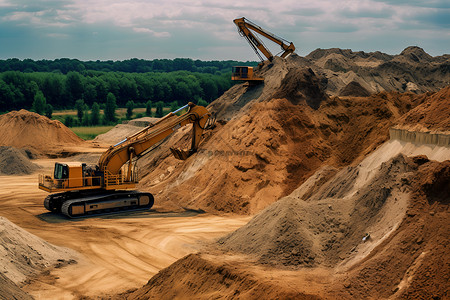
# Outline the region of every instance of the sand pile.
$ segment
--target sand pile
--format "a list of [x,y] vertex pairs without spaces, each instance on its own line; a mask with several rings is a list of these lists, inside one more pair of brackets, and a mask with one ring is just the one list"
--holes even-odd
[[307,186],[302,185],[290,195],[280,200],[257,215],[245,226],[218,241],[223,249],[241,252],[255,256],[260,263],[273,265],[296,266],[320,266],[332,267],[344,260],[349,258],[352,251],[368,251],[367,249],[361,250],[357,247],[366,233],[370,233],[372,239],[379,241],[392,227],[398,226],[406,211],[408,182],[406,174],[413,171],[416,166],[404,156],[400,155],[383,164],[371,180],[362,180],[358,178],[362,172],[361,167],[348,167],[339,172],[309,197],[305,197]]
[[[308,61],[307,65],[317,73],[325,76],[324,86],[327,92],[332,95],[353,96],[361,96],[383,91],[392,91],[422,93],[430,91],[437,91],[448,85],[450,78],[448,67],[450,60],[450,55],[432,57],[419,47],[412,46],[405,49],[398,55],[390,55],[379,52],[366,53],[361,51],[356,53],[348,49],[317,49],[305,57]],[[291,55],[288,60],[297,59]]]
[[1,273],[0,274],[0,299],[8,300],[11,299],[15,299],[28,300],[35,299],[22,290],[13,282],[7,277]]
[[0,116],[0,146],[10,146],[18,148],[24,148],[33,149],[45,153],[56,148],[60,148],[69,145],[80,144],[83,140],[76,136],[73,132],[60,122],[56,120],[51,120],[46,117],[22,109],[19,111],[13,111]]
[[40,167],[29,160],[32,154],[22,149],[17,149],[12,147],[4,146],[0,146],[0,174],[9,175],[14,175],[31,174]]
[[411,178],[411,184],[412,194],[409,199],[409,204],[405,217],[399,227],[390,236],[371,252],[369,257],[351,268],[342,277],[343,282],[335,284],[334,289],[341,290],[334,296],[340,296],[358,298],[387,298],[391,295],[395,298],[422,299],[444,299],[449,297],[450,289],[448,284],[450,259],[448,255],[449,238],[448,233],[450,229],[448,220],[449,216],[448,208],[450,196],[450,160],[440,163],[423,158],[416,161],[418,169]]
[[262,71],[267,83],[260,86],[235,86],[210,105],[209,109],[217,115],[217,127],[208,133],[197,154],[182,163],[170,156],[169,146],[189,147],[188,128],[179,131],[158,149],[141,160],[141,188],[149,190],[155,194],[161,206],[172,209],[187,207],[209,211],[219,211],[241,213],[255,213],[284,196],[288,195],[324,164],[339,167],[358,161],[389,138],[389,129],[397,118],[424,101],[426,96],[409,93],[385,92],[366,97],[340,99],[336,97],[330,98],[322,90],[322,79],[310,69],[291,66],[287,60],[276,59],[273,64],[263,66]]
[[[187,256],[157,274],[144,286],[133,293],[121,296],[127,299],[173,298],[182,295],[197,299],[224,298],[254,299],[260,297],[313,299],[318,298],[365,299],[408,298],[443,299],[449,296],[448,280],[450,271],[447,267],[450,262],[447,253],[449,239],[450,161],[437,162],[428,160],[426,156],[407,157],[401,154],[379,164],[380,153],[367,158],[358,167],[346,167],[333,176],[337,170],[323,168],[292,194],[272,205],[253,218],[247,225],[219,240],[220,247],[228,252],[224,254],[212,250],[208,253]],[[249,266],[255,260],[267,267]],[[235,250],[245,256],[236,256]]]
[[158,121],[158,118],[144,117],[137,119],[131,120],[125,124],[119,124],[107,132],[103,134],[98,135],[93,141],[99,143],[101,143],[109,145],[113,145],[123,140],[127,137],[137,132],[143,128],[148,126]]
[[37,274],[47,268],[56,265],[64,265],[70,263],[76,263],[77,254],[73,251],[65,248],[55,246],[26,231],[12,223],[3,217],[0,217],[0,272],[2,273],[12,281],[17,284],[23,282],[29,276]]

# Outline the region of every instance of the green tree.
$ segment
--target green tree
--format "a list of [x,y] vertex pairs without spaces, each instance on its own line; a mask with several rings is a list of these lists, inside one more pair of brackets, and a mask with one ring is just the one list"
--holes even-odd
[[68,127],[72,127],[74,123],[74,120],[72,116],[70,115],[66,115],[64,120],[64,124]]
[[34,111],[39,114],[41,115],[44,114],[46,106],[46,100],[42,92],[43,91],[38,91],[34,97],[34,100],[32,106]]
[[90,119],[91,125],[98,125],[100,122],[100,107],[98,103],[96,102],[94,102],[92,106]]
[[204,100],[200,98],[199,100],[198,98],[197,105],[206,107],[208,105],[207,101]]
[[117,107],[116,102],[116,98],[112,92],[108,93],[106,102],[104,114],[105,114],[105,120],[107,123],[111,123],[116,121],[115,111]]
[[79,99],[82,98],[83,91],[84,89],[81,75],[77,72],[69,72],[66,77],[65,87],[69,101],[70,102],[65,105],[69,104],[69,105],[74,103],[75,99]]
[[135,104],[132,100],[129,100],[126,104],[127,111],[126,113],[126,117],[127,119],[131,119],[132,115],[133,115],[133,111]]
[[173,112],[179,108],[178,102],[177,101],[173,101],[172,103],[171,101],[170,107],[170,111]]
[[163,109],[164,103],[162,101],[158,101],[156,104],[156,110],[155,117],[159,118],[163,117]]
[[84,100],[80,99],[77,99],[75,103],[75,107],[77,111],[77,116],[80,124],[82,124],[83,119],[84,115],[84,111],[85,105]]
[[47,104],[46,107],[45,112],[46,118],[47,116],[50,120],[52,118],[53,110],[53,106],[51,104]]
[[151,100],[148,100],[146,103],[146,115],[150,117],[152,116],[152,112],[151,111],[152,107],[152,103]]

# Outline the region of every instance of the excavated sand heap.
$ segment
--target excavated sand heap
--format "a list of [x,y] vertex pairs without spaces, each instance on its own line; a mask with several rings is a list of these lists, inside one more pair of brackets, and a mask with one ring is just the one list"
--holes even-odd
[[294,61],[275,59],[273,63],[264,65],[260,72],[265,79],[264,85],[252,86],[238,85],[233,87],[208,107],[217,117],[217,127],[212,131],[207,132],[198,152],[183,163],[170,156],[169,146],[189,147],[190,138],[188,128],[184,128],[173,135],[155,151],[140,160],[141,188],[151,190],[156,196],[156,203],[168,209],[176,209],[180,207],[247,214],[257,212],[284,196],[288,195],[324,164],[339,167],[358,161],[388,139],[389,129],[397,118],[424,101],[427,95],[415,95],[411,93],[379,93],[369,97],[347,98],[328,97],[322,88],[323,77],[317,76],[312,69],[299,67],[304,61]]
[[30,157],[26,151],[22,149],[17,149],[12,147],[4,146],[0,146],[0,175],[15,175],[30,174],[39,168],[39,166],[30,161]]
[[[317,49],[305,57],[307,62],[302,64],[309,66],[318,74],[322,75],[327,79],[323,83],[325,89],[330,95],[353,96],[360,96],[385,91],[392,91],[422,93],[430,91],[436,92],[446,86],[450,80],[450,74],[448,67],[450,60],[450,55],[446,54],[441,56],[433,57],[426,53],[422,48],[412,46],[407,48],[397,55],[390,55],[379,52],[366,53],[361,51],[355,52],[349,49]],[[288,60],[296,59],[296,55],[291,55]]]
[[79,144],[83,141],[64,125],[60,122],[56,120],[51,120],[44,116],[22,109],[19,111],[13,111],[0,116],[0,146],[11,146],[17,148],[24,148],[33,149],[42,153],[47,153],[51,150],[69,145]]
[[77,254],[72,250],[55,246],[28,232],[12,223],[4,217],[0,217],[0,272],[2,273],[12,281],[17,284],[22,282],[29,276],[37,274],[46,268],[58,264],[62,265],[69,263],[74,263],[77,258]]
[[127,137],[130,136],[139,131],[144,127],[146,127],[158,121],[160,118],[144,117],[132,120],[125,124],[117,124],[114,128],[103,134],[98,135],[93,141],[95,142],[102,143],[108,145],[113,145],[123,140]]
[[[370,158],[359,166],[345,168],[335,175],[336,169],[323,168],[289,196],[272,205],[253,218],[247,225],[219,240],[219,244],[228,254],[218,254],[216,249],[209,253],[189,255],[156,274],[146,285],[134,292],[126,295],[126,299],[144,299],[185,297],[198,299],[221,298],[253,299],[257,298],[328,299],[390,299],[445,299],[450,293],[448,285],[450,259],[448,255],[449,236],[450,161],[437,162],[428,160],[425,156],[407,157],[399,154],[375,169],[366,169],[373,163],[377,164],[377,156]],[[249,263],[255,260],[267,267],[248,267]],[[269,275],[287,276],[285,285],[284,279]],[[236,250],[241,256],[231,256]],[[261,276],[260,272],[267,272],[267,276]],[[280,268],[291,271],[279,272]],[[317,278],[311,274],[322,274]]]

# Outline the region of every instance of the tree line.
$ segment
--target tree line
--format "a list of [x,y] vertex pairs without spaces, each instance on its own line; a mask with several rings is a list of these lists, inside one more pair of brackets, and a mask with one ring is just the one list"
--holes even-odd
[[16,58],[10,58],[12,59],[0,60],[0,72],[13,71],[17,71],[29,73],[32,72],[53,72],[66,74],[72,71],[77,72],[82,72],[87,70],[107,72],[145,73],[152,72],[161,72],[186,71],[213,74],[228,72],[232,66],[239,65],[245,65],[254,66],[257,62],[241,62],[228,60],[226,61],[209,61],[193,60],[188,58],[164,59],[147,60],[135,58],[121,61],[82,61],[75,59],[64,58],[52,60],[39,60],[35,61],[31,59],[20,60]]
[[74,107],[76,101],[82,99],[90,108],[94,102],[105,103],[109,93],[114,94],[118,106],[123,107],[130,99],[137,103],[156,102],[161,101],[165,103],[195,101],[202,99],[208,102],[216,99],[234,84],[230,79],[231,73],[211,74],[183,71],[178,71],[166,73],[133,73],[92,71],[76,72],[72,71],[66,74],[59,74],[43,72],[26,73],[18,71],[7,71],[0,74],[0,110],[4,112],[23,108],[28,109],[32,108],[36,95],[40,98],[44,97],[46,102],[56,109],[70,109]]

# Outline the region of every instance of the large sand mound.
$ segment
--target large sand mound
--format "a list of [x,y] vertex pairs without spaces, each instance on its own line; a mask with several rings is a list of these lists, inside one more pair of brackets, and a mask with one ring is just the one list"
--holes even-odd
[[322,77],[316,75],[311,69],[298,67],[302,62],[275,59],[273,64],[266,64],[261,71],[266,80],[263,86],[235,86],[210,105],[209,109],[217,115],[218,125],[214,130],[207,133],[198,153],[182,163],[170,156],[169,146],[189,146],[188,128],[180,130],[158,149],[141,160],[142,187],[156,194],[157,203],[167,208],[188,207],[210,211],[220,211],[242,213],[255,213],[282,197],[288,195],[323,165],[339,167],[358,161],[389,138],[389,129],[400,116],[425,100],[426,96],[409,93],[385,92],[366,97],[329,98],[321,87]]
[[223,249],[237,251],[256,256],[259,262],[265,264],[292,266],[314,266],[323,265],[331,267],[348,258],[352,251],[365,252],[370,250],[356,248],[366,233],[370,233],[373,240],[379,241],[388,233],[391,228],[397,227],[405,213],[407,204],[407,181],[404,175],[414,170],[415,166],[401,154],[382,165],[376,174],[371,174],[370,180],[360,178],[364,173],[360,166],[344,168],[309,197],[305,197],[309,183],[301,186],[289,196],[284,198],[267,208],[250,221],[247,225],[230,234],[219,241]]
[[83,140],[76,136],[73,132],[60,122],[56,120],[51,120],[44,116],[22,109],[19,111],[13,111],[0,116],[0,146],[10,146],[18,148],[27,148],[37,150],[38,152],[47,153],[69,145],[79,144]]
[[[125,295],[127,299],[175,298],[183,295],[195,299],[222,298],[254,299],[262,297],[311,299],[318,298],[337,299],[385,299],[389,298],[432,299],[443,299],[449,296],[448,279],[450,275],[448,250],[450,182],[450,161],[437,162],[428,160],[425,156],[407,157],[399,155],[379,165],[381,152],[362,162],[360,166],[345,168],[329,180],[320,180],[328,177],[335,171],[323,169],[308,182],[288,196],[264,210],[245,226],[220,240],[221,248],[227,250],[227,255],[211,249],[210,254],[199,254],[187,256],[157,274],[144,286],[133,293]],[[267,267],[248,266],[255,259]],[[320,186],[311,192],[314,182]],[[232,255],[236,250],[245,256]],[[283,271],[287,265],[292,271]]]
[[127,137],[130,136],[139,131],[144,127],[146,127],[158,121],[160,118],[143,117],[143,118],[134,119],[125,124],[119,124],[107,132],[99,135],[92,141],[109,145],[113,145],[123,140]]
[[[219,248],[226,251],[227,255],[212,250],[210,255],[191,255],[163,270],[150,280],[147,285],[130,295],[128,299],[186,295],[195,298],[205,299],[213,295],[217,297],[261,297],[265,292],[272,297],[312,297],[317,296],[329,298],[404,298],[445,298],[450,292],[448,287],[449,269],[441,266],[449,264],[449,258],[445,252],[448,246],[450,183],[450,149],[443,147],[426,147],[390,141],[368,156],[359,165],[346,167],[338,171],[331,167],[323,167],[288,196],[273,204],[258,214],[245,226],[219,240]],[[247,264],[253,261],[274,268],[262,270]],[[260,276],[257,271],[286,276],[285,280],[268,276]],[[400,152],[415,155],[424,153],[442,162],[431,161],[424,155],[408,157]],[[287,274],[278,270],[287,267],[296,272]],[[237,252],[246,256],[242,257],[235,256],[226,257]],[[217,263],[217,257],[227,258],[223,262]]]
[[11,175],[31,174],[32,173],[40,167],[29,160],[30,158],[27,152],[24,150],[6,146],[0,146],[0,174]]
[[[450,60],[450,55],[432,57],[419,47],[412,46],[405,49],[398,55],[390,55],[379,52],[366,53],[361,51],[357,52],[347,49],[317,49],[305,57],[308,61],[307,65],[317,73],[326,77],[324,84],[327,92],[332,95],[342,95],[361,96],[366,93],[374,93],[384,91],[392,91],[422,93],[430,91],[436,92],[446,86],[450,80],[450,73],[448,67]],[[295,55],[291,55],[288,60],[296,59]]]
[[75,251],[64,248],[55,246],[28,232],[12,223],[4,217],[0,217],[0,272],[2,273],[12,281],[17,284],[22,282],[29,276],[37,274],[47,268],[58,264],[61,265],[69,263],[74,263],[77,256]]

